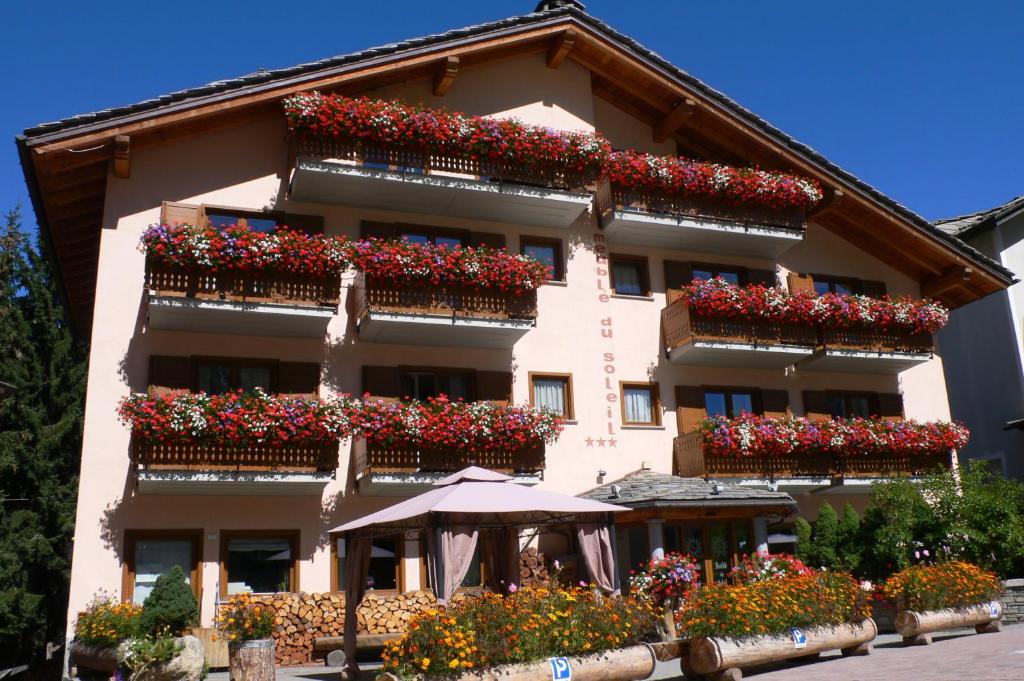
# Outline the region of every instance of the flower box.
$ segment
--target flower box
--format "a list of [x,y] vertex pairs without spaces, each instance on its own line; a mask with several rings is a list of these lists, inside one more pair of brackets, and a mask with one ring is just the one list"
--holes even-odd
[[229,664],[229,678],[233,681],[275,681],[275,643],[271,638],[242,641],[233,641],[228,644]]
[[73,640],[70,646],[69,654],[70,662],[79,668],[79,676],[84,677],[100,672],[105,676],[113,675],[117,668],[117,648],[100,646],[86,645]]
[[736,638],[720,637],[702,637],[691,640],[686,654],[681,660],[681,668],[686,676],[718,674],[720,678],[741,678],[740,669],[817,654],[826,651],[840,649],[844,655],[865,654],[870,652],[870,643],[877,635],[877,627],[871,618],[859,623],[796,629],[785,634],[750,636]]
[[964,607],[918,612],[912,611],[900,611],[896,616],[895,629],[903,638],[903,642],[908,645],[929,645],[932,640],[931,633],[963,627],[974,626],[977,633],[995,633],[1001,630],[1000,620],[1003,614],[1002,604],[996,601]]
[[537,315],[537,298],[535,290],[522,293],[496,291],[462,286],[445,286],[403,287],[390,282],[365,278],[362,284],[362,305],[360,316],[375,312],[386,312],[411,314],[444,315],[472,318],[509,319],[534,320]]
[[537,473],[545,469],[545,449],[543,445],[526,447],[518,449],[502,449],[489,452],[469,453],[454,449],[420,449],[384,446],[370,443],[363,437],[353,443],[354,472],[357,478],[370,474],[407,473],[451,473],[473,465],[509,474],[524,473]]
[[341,279],[338,273],[322,277],[286,272],[252,272],[232,270],[215,271],[171,266],[154,258],[147,258],[145,272],[147,289],[157,296],[166,297],[194,298],[200,300],[221,300],[245,303],[262,303],[307,306],[323,306],[336,307],[340,300]]

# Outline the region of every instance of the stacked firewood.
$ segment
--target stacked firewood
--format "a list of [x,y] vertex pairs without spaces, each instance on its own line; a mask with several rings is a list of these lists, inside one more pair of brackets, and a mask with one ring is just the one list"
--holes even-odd
[[550,585],[550,576],[544,554],[540,552],[534,547],[531,547],[521,553],[520,560],[520,575],[521,581],[520,586],[543,586],[545,587]]

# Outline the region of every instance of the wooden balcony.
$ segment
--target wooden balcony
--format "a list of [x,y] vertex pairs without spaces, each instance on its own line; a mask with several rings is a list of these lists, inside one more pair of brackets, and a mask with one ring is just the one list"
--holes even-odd
[[805,325],[782,325],[753,320],[710,318],[693,314],[685,300],[679,297],[662,310],[662,334],[667,358],[672,364],[748,368],[783,368],[813,355],[816,343],[816,333],[813,327]]
[[554,169],[525,168],[498,161],[429,154],[413,150],[378,148],[325,140],[303,142],[298,149],[290,184],[290,197],[302,201],[359,206],[387,210],[566,228],[585,212],[591,201],[589,186],[595,179],[591,177],[567,174]]
[[367,442],[363,437],[353,441],[353,468],[361,494],[380,495],[409,495],[413,488],[427,486],[447,475],[472,465],[479,466],[511,475],[514,481],[523,484],[535,484],[540,481],[545,465],[545,447],[510,452],[504,451],[475,454],[447,450],[441,451],[401,449],[377,446]]
[[801,209],[777,210],[756,206],[735,205],[684,195],[670,195],[630,190],[603,182],[597,186],[594,199],[601,226],[609,242],[702,252],[773,259],[803,240],[805,229],[805,212]]
[[340,296],[340,276],[317,278],[288,273],[213,272],[172,268],[147,258],[145,274],[148,297],[149,328],[157,329],[235,334],[322,338],[330,319],[335,315]]
[[838,457],[829,455],[796,453],[789,456],[759,457],[726,457],[712,456],[704,451],[701,432],[692,432],[674,438],[673,447],[675,474],[686,477],[741,479],[751,481],[784,481],[798,479],[823,480],[843,480],[870,479],[920,475],[938,466],[949,467],[952,457],[948,454],[938,456],[863,456],[852,452],[850,456]]
[[814,354],[798,363],[797,369],[809,371],[855,372],[882,374],[895,374],[932,359],[934,347],[931,334],[915,334],[892,332],[883,332],[866,328],[847,329],[824,329],[820,330],[818,347]]
[[509,349],[537,323],[537,291],[521,296],[486,290],[464,289],[453,287],[401,288],[388,283],[368,281],[366,277],[358,275],[354,287],[357,324],[360,340],[380,343]]
[[258,446],[235,448],[204,445],[187,445],[140,441],[134,437],[131,449],[131,460],[136,469],[140,492],[152,494],[209,495],[263,495],[292,496],[322,493],[323,488],[333,477],[338,464],[338,444],[282,447]]

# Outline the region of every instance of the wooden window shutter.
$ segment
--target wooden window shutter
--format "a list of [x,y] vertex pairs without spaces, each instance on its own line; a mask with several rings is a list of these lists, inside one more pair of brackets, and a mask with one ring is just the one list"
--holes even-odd
[[320,382],[320,367],[319,363],[303,362],[279,362],[277,369],[277,393],[313,397],[318,394]]
[[477,247],[484,246],[493,249],[499,250],[506,247],[506,238],[504,234],[478,232],[470,232],[469,244],[473,247]]
[[904,413],[902,395],[898,393],[881,393],[876,396],[878,407],[878,415],[886,420],[904,420]]
[[398,367],[370,366],[363,366],[363,392],[375,397],[396,399],[401,398],[400,377]]
[[665,260],[663,264],[664,270],[666,296],[668,305],[672,303],[680,296],[678,292],[682,287],[691,283],[693,278],[692,264],[688,262]]
[[201,206],[190,204],[167,202],[163,202],[161,208],[160,223],[166,225],[186,224],[191,225],[198,225],[202,223],[202,210]]
[[680,435],[691,432],[696,428],[697,423],[706,417],[705,401],[703,388],[699,386],[675,386],[675,392],[677,427]]
[[767,287],[774,287],[778,285],[778,281],[777,272],[774,270],[748,269],[747,274],[749,284],[754,285],[761,285]]
[[786,416],[789,412],[789,394],[787,390],[777,389],[767,389],[761,391],[760,395],[762,411],[765,416]]
[[863,295],[876,298],[884,296],[886,293],[886,286],[885,282],[879,281],[871,281],[865,280],[860,282]]
[[832,417],[828,407],[827,395],[825,391],[803,391],[804,412],[806,417],[819,419]]
[[372,238],[385,239],[393,239],[397,238],[397,228],[396,224],[367,221],[361,222],[360,234],[361,238],[366,239]]
[[509,372],[476,371],[476,400],[502,405],[511,404],[513,375]]
[[813,278],[809,275],[802,275],[795,272],[790,272],[788,275],[788,285],[790,292],[808,291],[812,293],[814,292],[814,283]]
[[282,217],[281,224],[285,225],[293,229],[299,230],[309,234],[322,234],[324,230],[324,221],[323,216],[315,215],[304,215],[285,213]]
[[191,390],[193,386],[193,370],[191,358],[186,356],[162,356],[154,355],[150,357],[149,370],[149,388],[157,394],[162,395],[174,391]]

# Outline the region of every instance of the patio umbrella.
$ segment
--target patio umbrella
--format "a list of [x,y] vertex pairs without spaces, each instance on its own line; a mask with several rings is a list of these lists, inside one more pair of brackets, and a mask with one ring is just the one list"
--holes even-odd
[[482,529],[489,539],[483,559],[494,588],[506,588],[518,580],[518,528],[567,523],[575,524],[581,552],[592,581],[606,593],[617,594],[618,588],[612,543],[611,514],[629,508],[514,484],[510,476],[473,466],[440,480],[427,492],[333,529],[350,540],[349,558],[346,567],[346,593],[345,652],[350,671],[356,672],[355,649],[356,606],[364,595],[373,537],[427,528],[428,567],[435,595],[442,606],[453,595],[469,568]]

